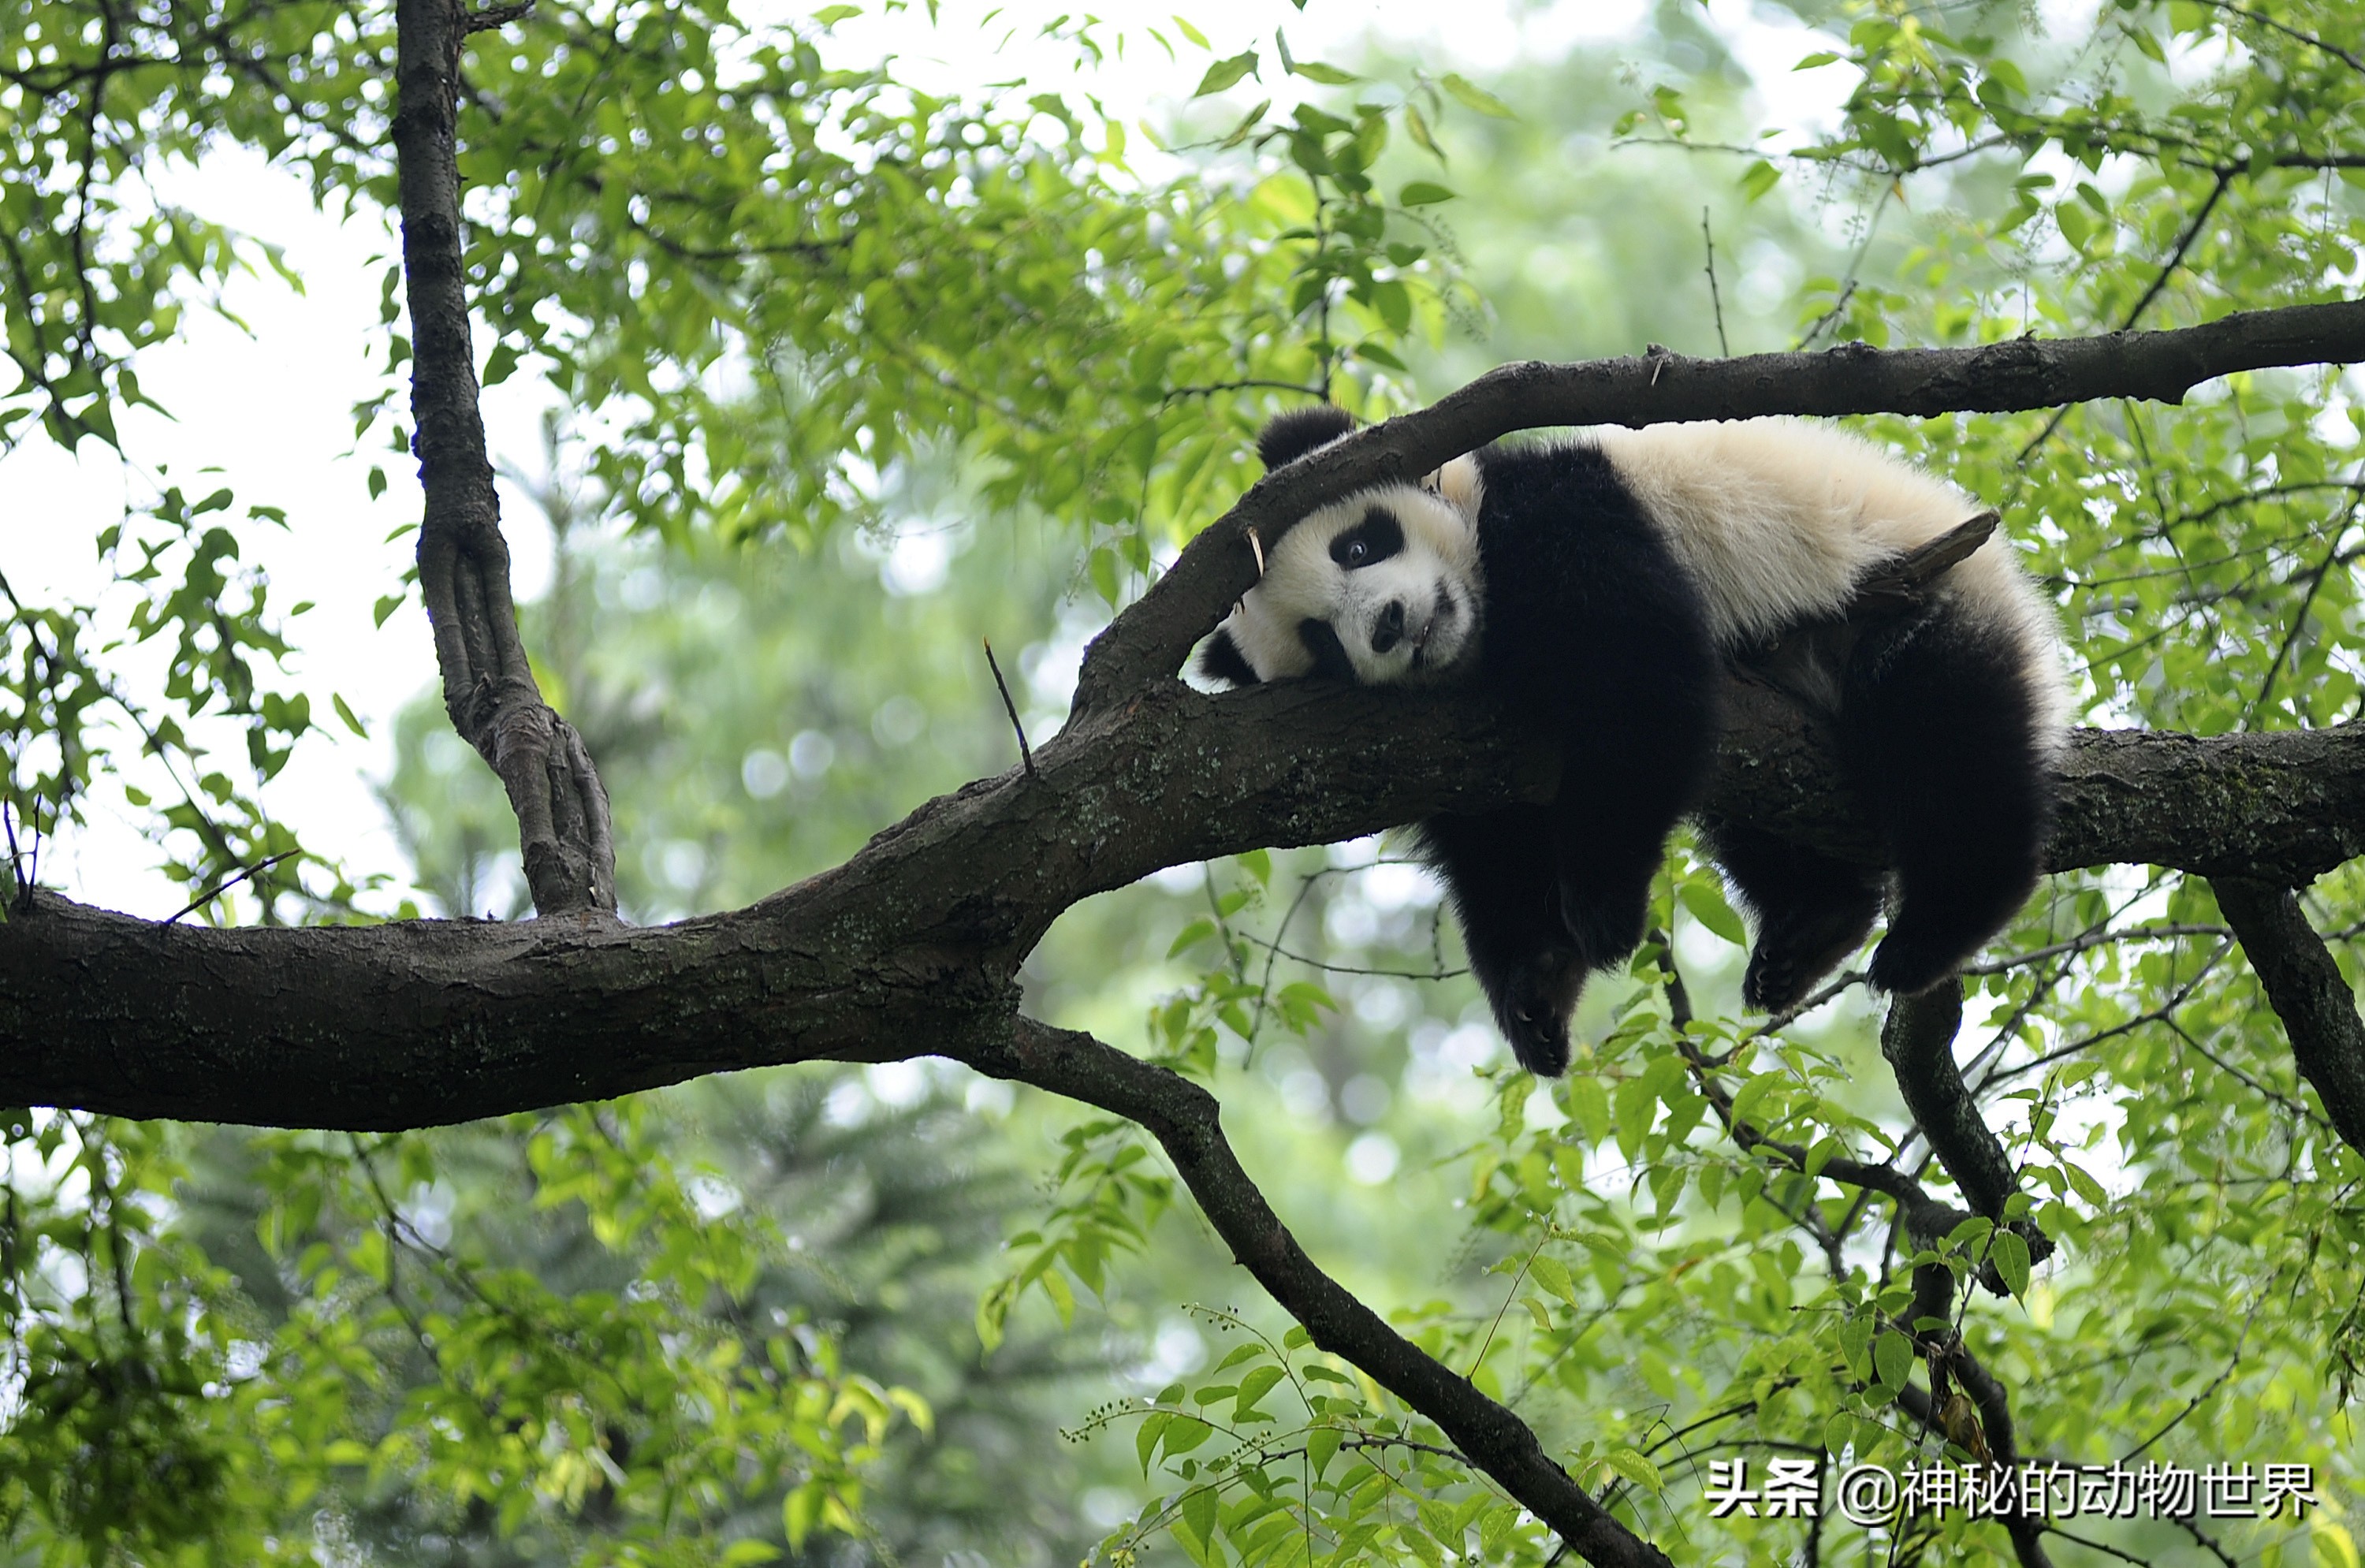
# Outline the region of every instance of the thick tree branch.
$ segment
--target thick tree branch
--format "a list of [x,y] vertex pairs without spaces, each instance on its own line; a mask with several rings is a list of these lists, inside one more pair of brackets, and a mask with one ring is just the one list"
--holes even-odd
[[2308,923],[2291,888],[2238,877],[2220,877],[2212,881],[2215,897],[2286,1030],[2298,1070],[2314,1086],[2335,1129],[2352,1149],[2365,1155],[2365,1023],[2361,1023],[2353,993],[2324,942]]
[[404,263],[412,333],[414,442],[425,496],[418,553],[421,594],[432,623],[447,714],[500,778],[519,823],[523,867],[538,912],[544,915],[614,909],[613,856],[607,796],[579,735],[543,700],[516,625],[506,549],[479,409],[465,283],[454,126],[459,60],[464,38],[488,22],[456,0],[401,0],[398,7],[398,105],[392,129],[399,175]]
[[[1259,847],[1338,841],[1445,810],[1474,811],[1547,795],[1557,784],[1550,757],[1466,699],[1279,682],[1216,698],[1165,681],[1121,711],[1075,724],[1037,753],[1037,778],[1014,771],[927,803],[842,865],[745,910],[651,929],[458,921],[300,929],[162,926],[39,895],[28,913],[0,924],[0,1103],[74,1106],[120,1114],[363,1129],[413,1127],[631,1092],[711,1072],[803,1059],[890,1059],[948,1051],[1007,1012],[1015,969],[1056,916],[1078,901],[1170,865]],[[2053,867],[2144,862],[2290,885],[2326,871],[2365,847],[2365,725],[2197,740],[2161,733],[2078,732],[2066,751]],[[1737,687],[1713,810],[1870,862],[1878,852],[1799,711],[1770,689]]]
[[962,1056],[970,1065],[991,1075],[1023,1081],[1134,1120],[1155,1135],[1235,1259],[1309,1332],[1317,1345],[1352,1362],[1443,1429],[1452,1443],[1530,1512],[1556,1530],[1579,1556],[1597,1565],[1666,1565],[1669,1559],[1611,1516],[1546,1453],[1531,1429],[1517,1416],[1399,1335],[1365,1304],[1322,1271],[1304,1251],[1240,1165],[1219,1126],[1217,1101],[1198,1084],[1108,1047],[1092,1036],[1020,1018],[1009,1035]]
[[2235,314],[2196,328],[2063,340],[2018,339],[1975,348],[1880,351],[1857,342],[1825,351],[1701,360],[1658,351],[1645,356],[1555,365],[1532,361],[1498,367],[1428,408],[1373,426],[1269,475],[1186,548],[1170,571],[1089,648],[1075,700],[1080,711],[1116,703],[1147,680],[1171,674],[1257,576],[1245,534],[1253,526],[1267,548],[1319,501],[1375,484],[1424,475],[1453,457],[1519,429],[1733,419],[1771,414],[1910,414],[2023,410],[2109,397],[2178,402],[2195,384],[2238,370],[2365,360],[2365,302],[2347,301]]
[[[2158,865],[2204,876],[2247,876],[2288,886],[2303,885],[2365,850],[2365,724],[2349,723],[2322,730],[2239,734],[2204,739],[2167,731],[2075,731],[2059,763],[2060,796],[2046,864],[2054,871],[2119,862]],[[1737,680],[1726,693],[1727,732],[1720,772],[1702,811],[1711,818],[1731,817],[1862,865],[1882,863],[1869,822],[1851,807],[1824,729],[1771,687]]]

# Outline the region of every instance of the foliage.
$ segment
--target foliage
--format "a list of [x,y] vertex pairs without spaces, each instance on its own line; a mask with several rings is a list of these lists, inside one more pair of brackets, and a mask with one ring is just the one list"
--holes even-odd
[[[1693,186],[1707,174],[1733,344],[1978,342],[2202,320],[2231,309],[2339,297],[2358,277],[2365,16],[2339,4],[2115,0],[2059,38],[2007,6],[1876,3],[1808,11],[1800,70],[1844,81],[1833,129],[1757,139],[1736,57],[1675,5],[1622,77],[1579,59],[1491,80],[1299,60],[1281,34],[1227,53],[1179,21],[1129,35],[1207,56],[1199,101],[1146,136],[1079,91],[943,98],[832,60],[826,21],[756,28],[722,6],[557,5],[473,42],[462,126],[487,380],[542,375],[575,411],[556,469],[583,476],[560,582],[529,627],[552,696],[591,739],[617,801],[625,903],[646,918],[744,902],[831,862],[924,795],[1012,761],[973,638],[1016,655],[1030,723],[1057,717],[1062,660],[1249,474],[1245,436],[1264,411],[1317,391],[1381,413],[1506,353],[1631,352],[1639,334],[1706,348]],[[17,1112],[7,1125],[0,1538],[24,1560],[723,1560],[906,1554],[1086,1534],[1051,1497],[1129,1466],[1150,1495],[1098,1550],[1105,1561],[1542,1562],[1558,1548],[1417,1416],[1262,1308],[1197,1310],[1223,1353],[1136,1384],[1155,1306],[1227,1294],[1171,1219],[1172,1180],[1135,1131],[1026,1108],[1006,1126],[937,1100],[839,1126],[820,1109],[854,1078],[732,1085],[382,1141],[216,1132]],[[1884,1161],[1949,1195],[1890,1092],[1860,986],[1779,1028],[1738,1016],[1739,922],[1696,857],[1676,853],[1631,974],[1587,997],[1577,1070],[1542,1086],[1506,1067],[1416,873],[1366,846],[1261,857],[1132,890],[1062,924],[1032,963],[1038,1013],[1127,1040],[1220,1090],[1230,1130],[1307,1244],[1424,1349],[1514,1407],[1595,1495],[1679,1556],[1719,1561],[1879,1551],[1891,1561],[1984,1562],[2005,1549],[1993,1523],[1709,1517],[1712,1460],[1967,1461],[1993,1434],[1936,1395],[1917,1279],[1948,1284],[1943,1327],[2009,1394],[2019,1453],[2067,1463],[2305,1462],[2326,1503],[2303,1520],[2064,1523],[2136,1561],[2356,1562],[2353,1383],[2365,1342],[2359,1156],[2332,1137],[2203,882],[2150,870],[2058,877],[1973,974],[1965,1061],[2054,1258],[1981,1221],[1909,1237],[1893,1200],[1833,1173]],[[2359,421],[2348,377],[2236,376],[2177,410],[2122,405],[1873,427],[2002,509],[2061,607],[2080,697],[2099,720],[2204,732],[2336,723],[2358,711]],[[305,171],[323,203],[383,208],[390,14],[335,4],[134,11],[104,0],[20,0],[0,39],[0,304],[17,383],[0,393],[0,441],[117,442],[145,353],[269,250],[156,195],[149,171],[234,140]],[[282,517],[163,475],[101,546],[118,579],[106,604],[12,605],[0,707],[11,827],[69,834],[94,801],[141,813],[191,894],[297,846],[265,788],[329,708],[281,666],[294,633],[254,566]],[[510,826],[491,796],[467,804],[415,719],[392,794],[429,893],[455,914],[495,908]],[[308,846],[196,918],[351,919],[358,892]],[[970,515],[967,564],[940,592],[880,586],[895,539]],[[2359,886],[2348,869],[2309,890],[2308,913],[2352,965]],[[404,354],[389,274],[385,394],[355,410],[363,441],[404,445],[390,399]],[[1041,1458],[1037,1377],[1090,1414],[1059,1462]],[[1060,1351],[1037,1295],[1068,1326],[1100,1305],[1124,1328],[1104,1356]],[[1087,67],[1119,48],[1109,23],[1062,17],[1049,33]],[[1740,285],[1772,254],[1802,277],[1754,306]],[[141,752],[171,769],[169,798],[118,781]],[[1051,1190],[1014,1197],[1036,1136]]]

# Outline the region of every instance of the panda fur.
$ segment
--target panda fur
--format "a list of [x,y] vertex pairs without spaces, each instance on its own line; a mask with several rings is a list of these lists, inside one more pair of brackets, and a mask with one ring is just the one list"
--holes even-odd
[[[1322,506],[1266,554],[1263,575],[1202,650],[1200,673],[1231,687],[1306,675],[1372,685],[1475,683],[1556,737],[1564,770],[1554,801],[1425,821],[1418,832],[1461,920],[1472,967],[1522,1065],[1552,1075],[1568,1065],[1568,1020],[1587,975],[1622,960],[1639,945],[1666,835],[1706,790],[1720,726],[1717,695],[1728,663],[1764,668],[1832,722],[1844,777],[1877,827],[1894,879],[1889,921],[1868,973],[1882,991],[1914,993],[1953,975],[2024,903],[2039,875],[2066,705],[2051,614],[1996,536],[1939,578],[1918,610],[1868,629],[1841,620],[1866,576],[1956,528],[1978,509],[1954,488],[1841,431],[1806,421],[1760,420],[1602,430],[1577,440],[1489,447],[1452,462],[1419,485],[1385,484]],[[1787,1013],[1866,938],[1883,901],[1883,877],[1735,823],[1708,824],[1708,846],[1755,928],[1743,1000],[1766,1012]],[[1348,434],[1352,418],[1324,406],[1274,419],[1258,442],[1270,469]]]

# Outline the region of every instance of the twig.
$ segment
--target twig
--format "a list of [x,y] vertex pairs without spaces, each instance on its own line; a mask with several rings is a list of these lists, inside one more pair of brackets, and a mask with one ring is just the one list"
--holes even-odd
[[227,890],[280,862],[300,854],[301,850],[290,850],[273,856],[246,868],[208,890],[163,923],[167,925],[176,923]]
[[2226,0],[2201,0],[2202,4],[2243,18],[2334,57],[2356,71],[2365,73],[2365,58],[2260,13]]
[[2133,330],[2146,308],[2164,288],[2199,236],[2216,206],[2225,195],[2237,170],[2217,171],[2212,190],[2180,236],[2170,253],[2145,293],[2129,311],[2119,329],[2123,331]]
[[981,638],[986,656],[1001,698],[1017,737],[1026,776],[1032,780],[1037,777],[1028,741],[1010,691],[1000,669],[988,639]]
[[28,823],[30,838],[29,846],[20,846],[17,833],[17,812],[11,805],[0,802],[0,828],[5,828],[13,913],[29,912],[34,889],[38,884],[40,843],[38,815]]
[[[2215,169],[2213,190],[2182,231],[2170,254],[2146,289],[2123,320],[2119,330],[2122,333],[2133,330],[2140,317],[2162,290],[2181,263],[2239,169]],[[2020,452],[2017,462],[2023,464],[2056,433],[2074,404],[2065,403],[2056,408],[2043,429]]]
[[1473,1359],[1467,1376],[1474,1378],[1483,1365],[1485,1357],[1491,1348],[1493,1338],[1513,1301],[1518,1299],[1519,1290],[1535,1259],[1552,1238],[1552,1229],[1548,1225],[1515,1275],[1505,1299],[1493,1319]]
[[1714,250],[1709,207],[1704,205],[1702,210],[1702,226],[1706,252],[1706,269],[1721,357],[1730,357],[1731,352],[1727,339],[1715,266]]

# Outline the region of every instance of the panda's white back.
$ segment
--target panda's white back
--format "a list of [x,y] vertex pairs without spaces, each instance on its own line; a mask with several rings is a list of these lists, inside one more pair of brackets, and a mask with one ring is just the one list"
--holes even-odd
[[1942,535],[1980,510],[1954,487],[1894,458],[1844,431],[1789,419],[1604,429],[1593,433],[1708,597],[1712,636],[1727,650],[1757,643],[1786,627],[1836,611],[1848,601],[1855,584],[1880,562]]

